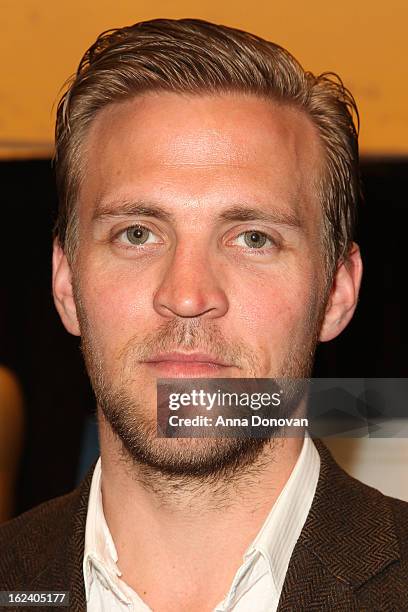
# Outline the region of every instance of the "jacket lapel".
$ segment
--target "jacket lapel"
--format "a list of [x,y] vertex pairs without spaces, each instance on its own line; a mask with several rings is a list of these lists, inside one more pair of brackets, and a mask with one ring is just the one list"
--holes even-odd
[[341,610],[360,610],[354,591],[399,558],[398,540],[395,533],[392,512],[385,497],[377,491],[362,484],[345,473],[334,461],[329,451],[319,440],[314,440],[321,459],[321,469],[315,496],[307,519],[291,557],[277,612],[315,609],[320,611],[336,609]]
[[69,611],[74,612],[85,612],[86,606],[85,593],[83,575],[83,562],[86,520],[90,487],[96,461],[89,470],[87,475],[78,488],[65,498],[69,500],[64,511],[67,518],[61,517],[61,520],[66,520],[66,528],[63,536],[53,542],[49,543],[48,549],[45,553],[49,561],[32,582],[30,590],[49,590],[52,584],[52,590],[68,591],[70,596]]
[[[335,609],[349,611],[360,610],[353,591],[399,558],[398,545],[392,513],[386,498],[377,491],[365,486],[345,473],[334,461],[328,449],[319,441],[314,440],[321,459],[321,469],[315,496],[307,519],[291,557],[277,612],[285,612],[317,610],[323,612]],[[81,612],[86,610],[83,570],[84,538],[89,494],[94,464],[81,484],[67,499],[64,512],[67,518],[61,517],[67,523],[62,535],[49,545],[43,554],[47,557],[47,562],[30,586],[30,590],[46,590],[53,584],[53,590],[66,590],[70,592],[70,611]]]

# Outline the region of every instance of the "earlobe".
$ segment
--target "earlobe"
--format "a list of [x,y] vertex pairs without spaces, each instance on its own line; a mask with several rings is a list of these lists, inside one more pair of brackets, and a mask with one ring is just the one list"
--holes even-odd
[[347,259],[340,263],[337,269],[327,304],[326,310],[320,334],[319,340],[323,342],[333,339],[343,331],[350,321],[354,313],[357,303],[362,274],[362,262],[359,247],[353,243],[348,255]]
[[52,274],[52,281],[54,302],[57,310],[64,325],[68,332],[77,336],[81,335],[73,293],[71,268],[64,252],[58,240],[55,238],[53,247]]

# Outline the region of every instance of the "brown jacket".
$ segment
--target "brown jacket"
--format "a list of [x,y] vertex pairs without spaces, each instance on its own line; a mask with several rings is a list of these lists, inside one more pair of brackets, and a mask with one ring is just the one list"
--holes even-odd
[[[369,611],[394,612],[408,611],[408,503],[387,497],[347,475],[334,461],[327,448],[320,441],[315,441],[321,458],[321,472],[312,506],[291,558],[277,612]],[[3,525],[0,529],[0,590],[70,591],[70,610],[77,612],[86,610],[82,565],[86,516],[92,469],[78,488],[70,494],[50,501]],[[30,611],[38,608],[13,608]]]

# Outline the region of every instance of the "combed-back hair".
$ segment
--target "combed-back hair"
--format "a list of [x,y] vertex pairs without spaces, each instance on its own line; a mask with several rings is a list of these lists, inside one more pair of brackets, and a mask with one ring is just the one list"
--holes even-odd
[[317,129],[324,151],[324,168],[316,186],[316,196],[320,199],[323,213],[323,244],[328,273],[333,273],[339,261],[346,258],[352,241],[360,189],[358,162],[358,112],[354,98],[335,74],[326,72],[318,76],[304,70],[295,58],[281,46],[241,30],[196,19],[156,19],[104,32],[86,52],[57,108],[55,163],[59,205],[55,234],[70,260],[74,259],[78,238],[77,199],[83,175],[82,146],[88,129],[99,110],[112,103],[126,100],[145,92],[160,91],[196,94],[216,94],[234,92],[256,95],[299,108],[308,115]]

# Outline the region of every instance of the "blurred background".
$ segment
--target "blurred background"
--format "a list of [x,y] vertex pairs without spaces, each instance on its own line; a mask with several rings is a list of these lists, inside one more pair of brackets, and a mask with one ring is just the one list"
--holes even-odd
[[[408,377],[407,353],[408,345],[406,276],[408,143],[408,82],[406,25],[408,17],[408,4],[403,0],[328,3],[322,0],[258,1],[248,6],[248,2],[205,0],[196,4],[180,0],[121,1],[114,3],[103,0],[72,0],[64,3],[3,0],[1,9],[0,64],[0,183],[2,192],[0,258],[0,519],[22,512],[43,501],[73,489],[95,454],[94,403],[76,340],[65,332],[56,314],[51,297],[51,233],[57,206],[52,165],[54,111],[64,82],[75,70],[83,53],[101,31],[156,17],[197,17],[247,30],[287,47],[308,71],[336,71],[356,98],[361,117],[362,175],[365,199],[359,214],[358,239],[363,252],[365,274],[359,307],[350,326],[337,340],[319,347],[314,375],[324,377]],[[388,494],[408,500],[408,440],[404,438],[367,438],[326,440],[341,464],[352,474]]]

